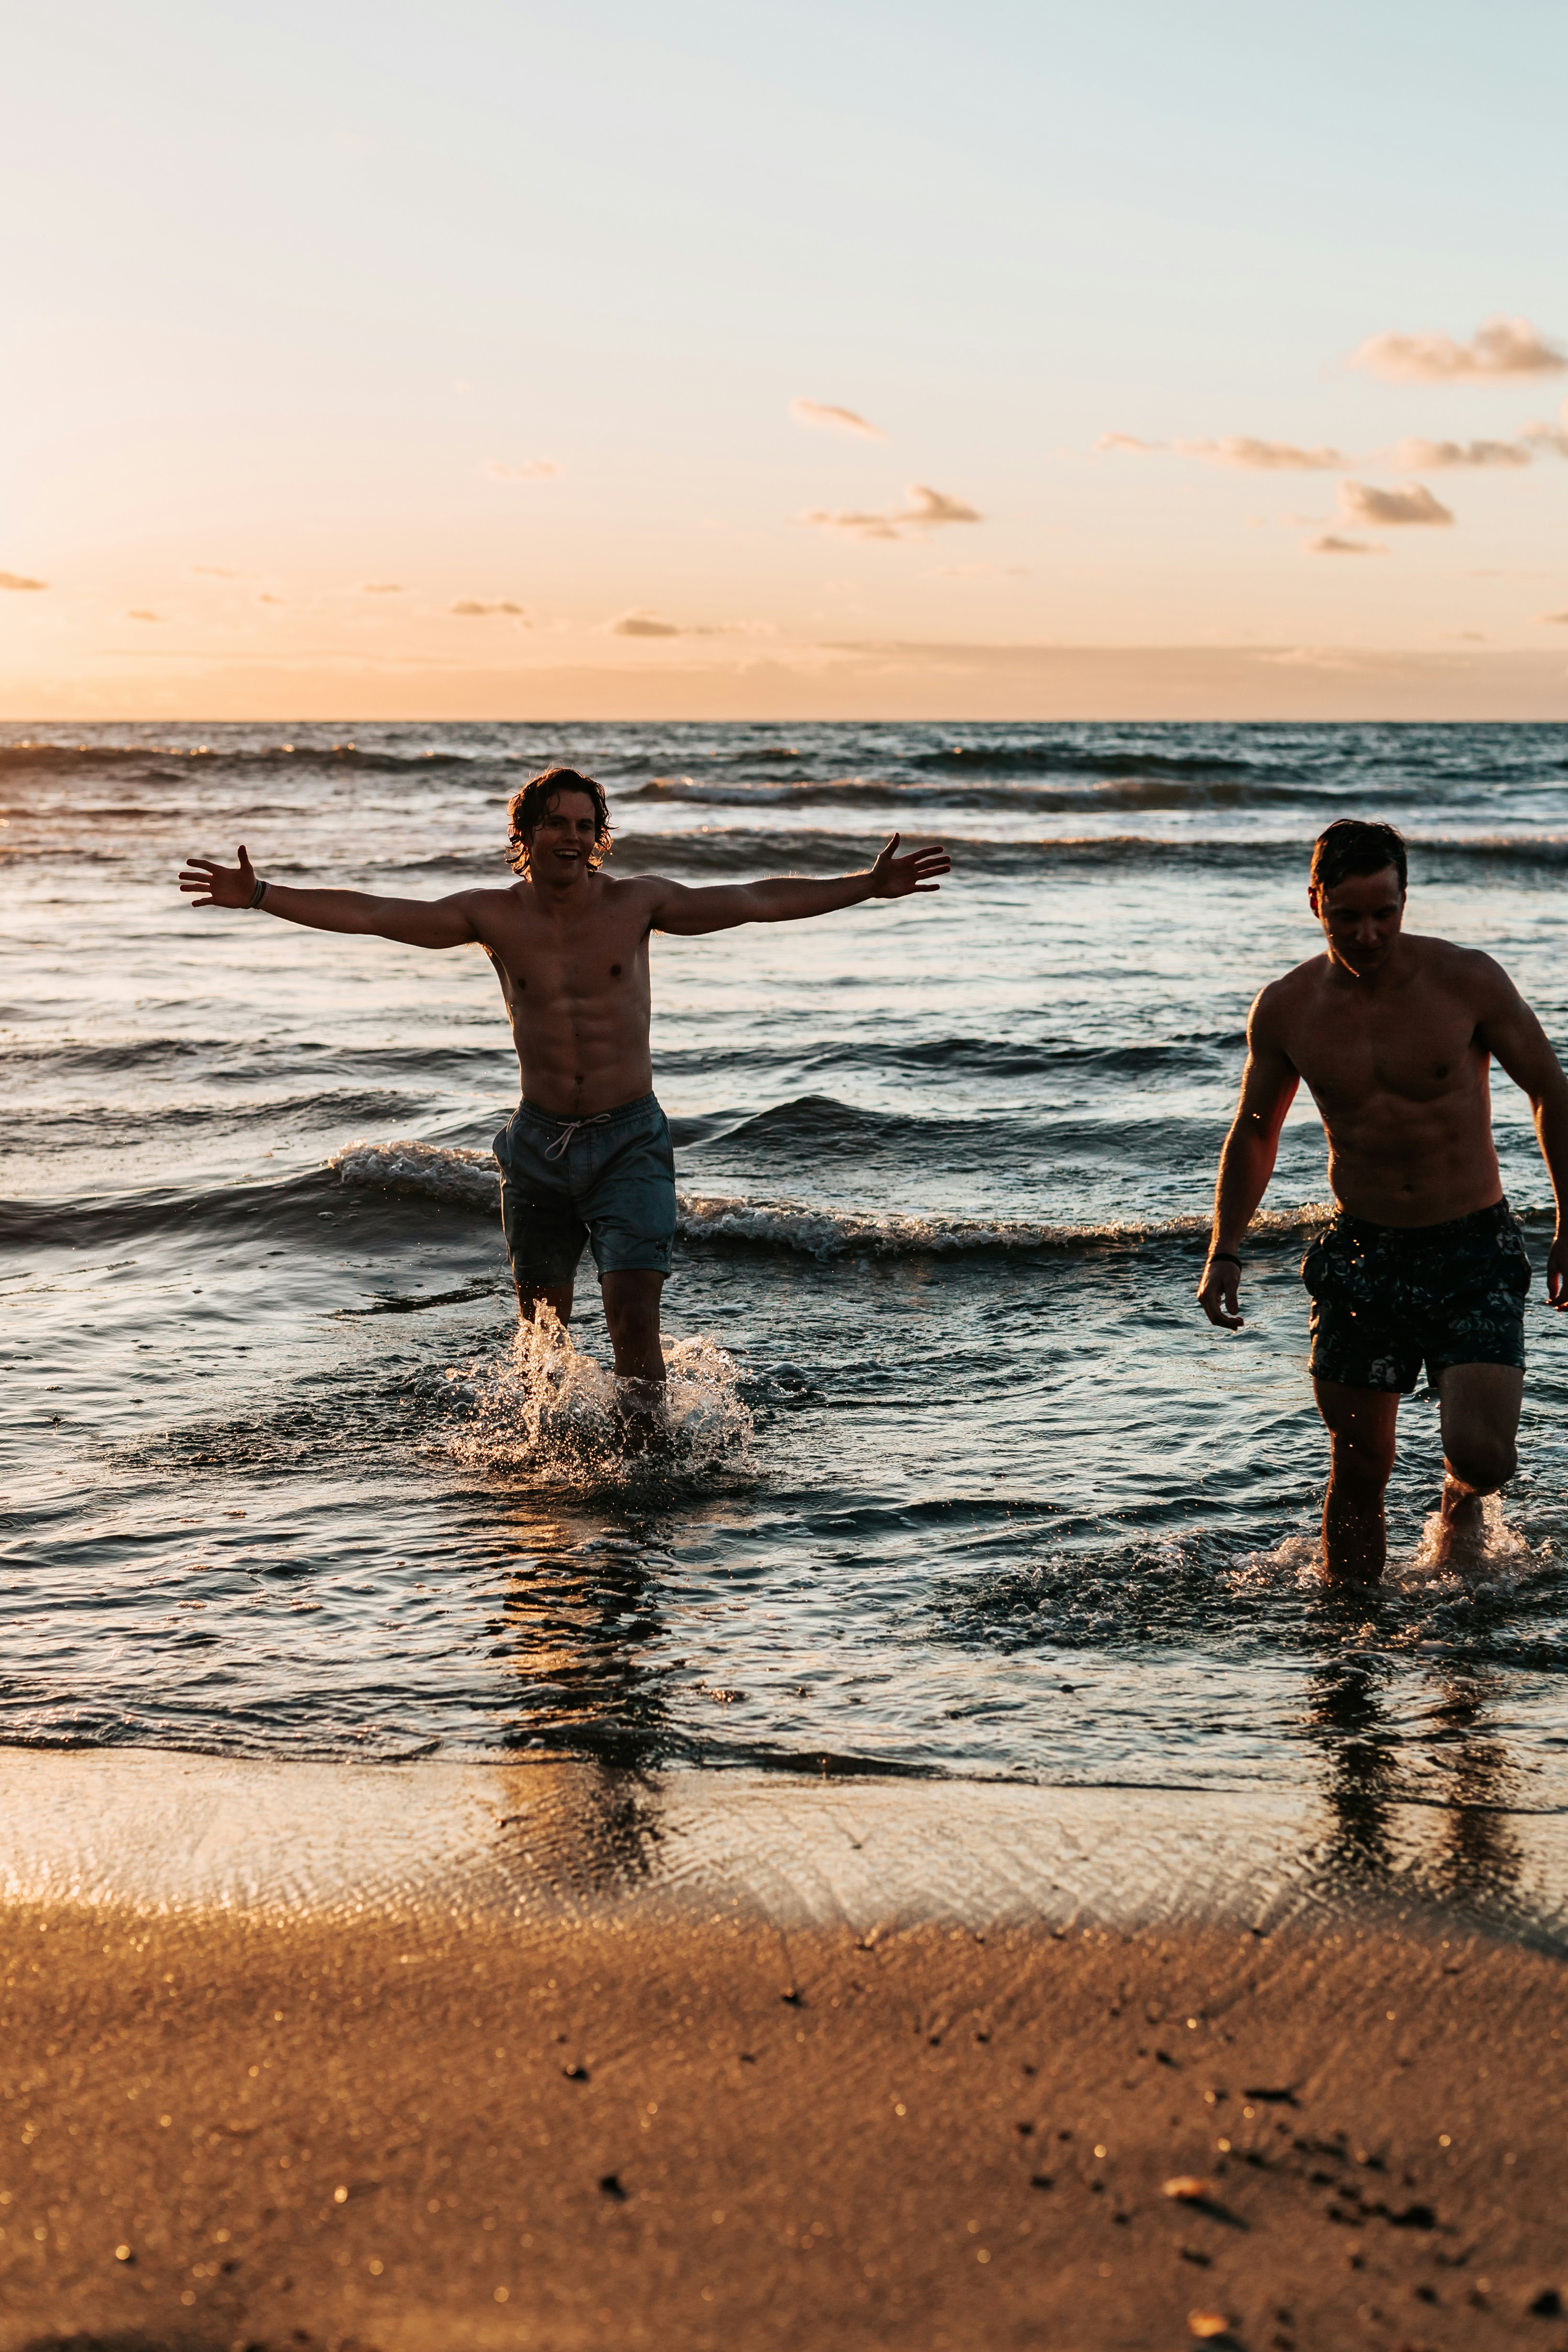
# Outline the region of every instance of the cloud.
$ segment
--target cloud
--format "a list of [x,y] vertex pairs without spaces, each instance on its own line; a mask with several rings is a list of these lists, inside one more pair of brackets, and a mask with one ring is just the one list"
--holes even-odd
[[47,591],[47,583],[40,580],[10,572],[0,572],[0,590],[19,593],[34,593]]
[[528,622],[528,609],[509,601],[488,603],[469,599],[455,602],[450,609],[454,614],[465,617],[478,617],[497,615],[515,617]]
[[1147,442],[1120,432],[1109,432],[1101,436],[1093,446],[1096,454],[1149,454],[1163,447],[1164,444]]
[[1531,464],[1531,450],[1522,436],[1516,441],[1474,440],[1463,444],[1453,440],[1435,441],[1412,436],[1401,441],[1390,454],[1389,463],[1400,471],[1461,468],[1519,467]]
[[883,431],[856,412],[844,407],[798,397],[789,403],[789,414],[796,425],[807,429],[822,429],[844,431],[862,436],[883,440],[887,437]]
[[1350,539],[1324,531],[1302,543],[1305,552],[1322,555],[1385,555],[1387,549],[1378,543]]
[[632,613],[619,617],[611,624],[611,633],[621,636],[645,639],[666,639],[697,632],[685,632],[678,625],[665,622],[645,614]]
[[128,612],[126,617],[141,623],[158,623],[162,617],[155,613],[145,609],[133,609]]
[[773,634],[769,625],[752,623],[720,625],[678,625],[661,619],[643,611],[634,611],[620,616],[609,624],[610,634],[636,639],[708,638],[728,635],[764,635]]
[[287,601],[280,597],[267,593],[259,593],[256,601],[267,605],[282,605]]
[[1564,402],[1563,411],[1563,423],[1557,427],[1540,421],[1526,425],[1520,437],[1521,441],[1533,448],[1551,451],[1561,457],[1568,458],[1568,402]]
[[1339,503],[1342,519],[1354,524],[1391,526],[1452,525],[1454,517],[1424,485],[1415,484],[1406,488],[1386,489],[1346,479],[1339,485]]
[[1482,382],[1562,373],[1568,368],[1568,354],[1548,341],[1527,319],[1497,316],[1484,322],[1468,344],[1439,331],[1416,334],[1385,333],[1367,339],[1348,363],[1390,382]]
[[362,593],[379,595],[405,593],[402,583],[380,582],[376,583],[362,583]]
[[1251,436],[1229,436],[1215,440],[1182,440],[1172,445],[1179,454],[1232,467],[1260,470],[1337,470],[1350,461],[1338,450],[1329,447],[1308,449],[1286,443],[1264,441]]
[[908,532],[919,537],[933,528],[957,523],[978,523],[985,519],[973,508],[927,486],[911,485],[905,489],[906,507],[888,512],[810,510],[799,519],[809,525],[873,540],[897,540]]
[[1568,625],[1568,611],[1544,614],[1540,617],[1545,623],[1556,625]]
[[559,477],[563,469],[557,460],[536,458],[514,464],[495,460],[488,461],[484,469],[490,478],[504,481],[517,483]]

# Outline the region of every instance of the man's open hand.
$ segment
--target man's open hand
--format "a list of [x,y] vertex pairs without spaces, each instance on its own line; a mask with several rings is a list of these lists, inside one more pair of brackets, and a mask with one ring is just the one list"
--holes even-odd
[[901,836],[895,832],[889,839],[870,871],[870,897],[890,899],[918,892],[935,890],[940,887],[936,877],[951,872],[951,862],[944,847],[936,844],[900,856],[895,855]]
[[256,890],[256,878],[243,844],[237,851],[239,863],[236,868],[227,868],[202,857],[189,857],[178,878],[180,890],[188,896],[198,892],[205,895],[193,897],[193,907],[214,905],[227,908],[247,908]]
[[1239,1310],[1239,1266],[1227,1259],[1207,1264],[1197,1296],[1210,1323],[1231,1330],[1242,1328],[1244,1319]]

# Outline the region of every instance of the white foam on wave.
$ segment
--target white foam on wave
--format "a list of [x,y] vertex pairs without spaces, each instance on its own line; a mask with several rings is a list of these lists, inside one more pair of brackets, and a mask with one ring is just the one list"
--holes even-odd
[[[687,1240],[785,1248],[822,1261],[845,1256],[955,1255],[977,1253],[1075,1249],[1100,1243],[1126,1244],[1207,1234],[1211,1220],[1197,1213],[1166,1220],[1071,1223],[821,1207],[800,1202],[678,1193],[676,1231]],[[341,1149],[327,1163],[345,1184],[411,1192],[481,1211],[497,1208],[499,1175],[491,1152],[413,1140],[377,1142],[361,1140]],[[1286,1234],[1321,1223],[1333,1213],[1332,1204],[1308,1203],[1259,1213],[1250,1229],[1254,1234]]]
[[327,1163],[345,1185],[400,1190],[481,1210],[495,1208],[498,1203],[499,1175],[492,1152],[412,1140],[382,1142],[357,1140],[333,1154]]
[[454,1444],[459,1458],[480,1467],[525,1470],[553,1486],[599,1489],[637,1487],[749,1471],[754,1417],[738,1393],[739,1368],[725,1349],[706,1335],[664,1343],[666,1381],[660,1423],[652,1444],[640,1443],[623,1411],[624,1392],[612,1370],[577,1348],[551,1309],[542,1306],[535,1321],[519,1324],[509,1349],[498,1361],[475,1364],[448,1375],[468,1384],[473,1413]]

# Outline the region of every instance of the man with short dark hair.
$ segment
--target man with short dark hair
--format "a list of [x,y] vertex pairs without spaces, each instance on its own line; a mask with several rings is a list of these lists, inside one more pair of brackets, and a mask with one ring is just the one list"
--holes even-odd
[[899,856],[895,833],[868,871],[829,881],[795,877],[694,888],[652,875],[615,880],[599,870],[610,839],[606,798],[596,781],[559,767],[531,779],[508,803],[510,858],[518,877],[509,887],[467,889],[431,902],[336,889],[296,889],[257,878],[242,845],[235,870],[191,857],[178,882],[195,906],[256,908],[324,931],[369,934],[433,950],[478,943],[495,966],[519,1056],[523,1100],[495,1142],[501,1176],[504,1227],[523,1318],[546,1303],[567,1323],[584,1241],[592,1246],[617,1371],[635,1421],[651,1425],[663,1397],[660,1300],[675,1226],[674,1164],[667,1121],[651,1088],[649,938],[656,930],[689,937],[747,924],[806,919],[876,898],[892,899],[935,890],[951,865],[939,845]]
[[1240,1241],[1271,1177],[1281,1124],[1303,1078],[1323,1119],[1337,1216],[1309,1248],[1301,1271],[1312,1298],[1312,1377],[1333,1450],[1323,1522],[1324,1566],[1333,1580],[1375,1584],[1385,1561],[1385,1490],[1393,1466],[1398,1400],[1414,1390],[1423,1359],[1439,1403],[1446,1475],[1440,1507],[1439,1553],[1456,1562],[1475,1557],[1481,1544],[1483,1499],[1512,1476],[1522,1394],[1524,1298],[1531,1275],[1517,1223],[1504,1198],[1491,1133],[1489,1070],[1492,1057],[1529,1097],[1559,1213],[1546,1268],[1548,1302],[1568,1307],[1564,1213],[1568,1206],[1568,1082],[1535,1016],[1501,968],[1484,953],[1405,932],[1406,845],[1390,825],[1340,819],[1315,844],[1308,896],[1327,950],[1261,990],[1249,1013],[1248,1057],[1238,1109],[1220,1157],[1211,1244],[1197,1296],[1212,1324],[1239,1328]]

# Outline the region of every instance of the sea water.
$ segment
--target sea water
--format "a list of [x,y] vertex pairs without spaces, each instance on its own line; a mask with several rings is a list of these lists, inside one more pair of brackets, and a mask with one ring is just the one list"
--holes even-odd
[[[1458,1821],[1495,1874],[1502,1822],[1568,1799],[1568,1339],[1542,1299],[1551,1194],[1521,1095],[1498,1073],[1495,1131],[1535,1266],[1521,1468],[1469,1578],[1434,1567],[1427,1529],[1442,1475],[1436,1411],[1423,1394],[1402,1407],[1387,1583],[1374,1601],[1326,1590],[1315,1549],[1327,1452],[1308,1385],[1301,1249],[1326,1194],[1322,1129],[1304,1097],[1288,1119],[1266,1213],[1248,1243],[1243,1332],[1211,1329],[1194,1304],[1217,1152],[1232,1109],[1251,995],[1318,946],[1304,895],[1311,839],[1335,814],[1385,816],[1411,840],[1410,924],[1493,952],[1568,1046],[1568,730],[1522,727],[441,726],[0,729],[5,822],[0,1171],[6,1487],[0,1739],[371,1758],[584,1752],[632,1764],[740,1762],[1214,1790],[1314,1784],[1335,1820],[1408,1801]],[[504,881],[505,798],[533,769],[561,761],[597,773],[611,794],[614,871],[705,882],[862,868],[890,830],[949,845],[955,870],[938,895],[653,946],[654,1078],[675,1139],[681,1230],[665,1307],[674,1441],[663,1461],[623,1453],[591,1263],[570,1334],[516,1332],[489,1147],[518,1089],[496,979],[477,948],[434,954],[184,904],[172,881],[183,856],[249,854],[263,875],[421,897]]]

